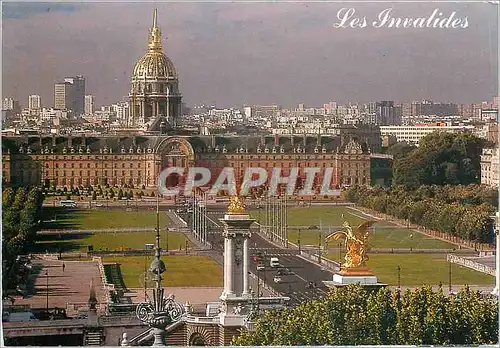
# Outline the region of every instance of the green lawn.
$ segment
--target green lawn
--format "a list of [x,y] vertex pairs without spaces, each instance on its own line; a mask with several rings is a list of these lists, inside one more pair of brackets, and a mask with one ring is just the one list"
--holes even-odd
[[[56,207],[44,207],[44,214],[45,222],[41,229],[82,229],[86,230],[97,229],[147,227],[155,228],[156,224],[156,215],[154,211],[127,211],[105,210],[72,210]],[[160,212],[160,226],[167,226],[168,220],[164,212]]]
[[[208,256],[194,256],[188,255],[186,256],[162,256],[162,260],[166,263],[166,271],[163,275],[163,279],[162,284],[167,287],[222,287],[223,279],[222,270],[220,266]],[[121,270],[125,284],[129,288],[142,288],[144,285],[144,273],[145,261],[148,268],[151,261],[151,256],[147,261],[145,257],[103,257],[103,263],[118,262],[121,266]]]
[[[361,218],[362,214],[345,206],[313,206],[311,207],[297,207],[289,208],[287,217],[288,226],[310,226],[316,228],[310,229],[301,229],[300,238],[302,245],[317,245],[320,237],[318,228],[321,222],[323,229],[322,244],[324,244],[324,239],[328,233],[328,228],[332,232],[338,229],[344,221],[348,221],[354,228],[369,218]],[[387,222],[378,220],[374,227],[374,234],[372,237],[372,247],[379,248],[403,248],[426,249],[453,249],[457,247],[452,244],[428,237],[423,234],[419,233],[403,228],[398,227]],[[288,232],[288,240],[296,245],[298,243],[299,233],[297,229],[290,229]],[[263,224],[265,224],[265,212],[262,210],[250,212],[251,217],[259,221],[259,217]],[[336,241],[334,245],[339,244]]]
[[[314,225],[319,226],[321,222],[323,227],[334,226],[340,226],[346,219],[352,225],[357,225],[366,220],[360,217],[361,213],[355,211],[345,206],[314,206],[310,207],[289,207],[288,209],[287,218],[288,226],[309,226]],[[263,225],[265,222],[265,212],[263,208],[260,212],[255,210],[250,212],[251,217],[259,222],[259,215]]]
[[[401,285],[405,286],[436,285],[440,283],[447,286],[449,277],[449,264],[446,260],[446,255],[442,254],[370,254],[367,265],[372,269],[380,282],[390,285],[397,285],[397,270],[398,264],[401,268]],[[454,264],[451,265],[452,275],[452,284],[459,285],[477,285],[494,284],[494,277]],[[329,258],[338,261],[338,253],[333,253],[326,256]]]
[[[37,250],[43,252],[46,250],[51,253],[58,252],[60,247],[62,252],[71,251],[87,251],[87,245],[93,245],[94,250],[107,250],[140,249],[144,249],[145,244],[156,244],[156,233],[152,230],[147,232],[140,231],[138,232],[119,232],[87,234],[69,235],[53,236],[55,235],[46,235],[38,236],[38,240],[36,246]],[[167,235],[168,237],[168,246],[169,250],[179,250],[180,247],[185,248],[185,244],[187,239],[184,234],[171,232],[161,232],[161,248],[167,249]]]
[[[456,246],[447,242],[432,238],[420,233],[408,229],[384,226],[374,225],[374,233],[371,238],[370,243],[373,248],[402,248],[425,249],[454,249]],[[319,235],[319,230],[301,230],[300,235],[301,245],[318,245]],[[291,243],[298,244],[299,230],[289,230],[288,238]],[[342,241],[329,242],[329,247],[337,247]],[[322,238],[322,245],[326,244],[324,241],[328,233],[328,232],[324,230]],[[336,231],[333,228],[331,232]]]

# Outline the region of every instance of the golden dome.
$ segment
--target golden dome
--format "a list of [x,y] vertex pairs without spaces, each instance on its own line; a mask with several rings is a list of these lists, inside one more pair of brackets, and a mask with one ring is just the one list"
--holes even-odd
[[161,31],[157,26],[157,10],[154,8],[153,17],[153,25],[150,31],[148,43],[148,52],[143,57],[139,59],[134,68],[133,73],[133,77],[160,78],[178,78],[172,61],[162,52],[161,35]]
[[145,54],[136,64],[133,71],[133,77],[160,78],[175,78],[177,77],[175,69],[173,64],[171,60],[162,52],[152,52],[150,51]]

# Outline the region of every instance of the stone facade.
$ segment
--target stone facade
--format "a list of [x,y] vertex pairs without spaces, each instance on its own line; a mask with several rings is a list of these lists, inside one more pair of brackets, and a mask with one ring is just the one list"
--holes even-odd
[[[320,167],[322,171],[316,176],[315,187],[320,188],[325,168],[333,168],[332,188],[357,184],[370,185],[370,153],[367,146],[351,139],[342,144],[339,137],[273,136],[258,137],[242,136],[176,136],[82,137],[19,137],[4,137],[2,141],[2,179],[4,185],[39,185],[61,187],[76,187],[92,185],[102,185],[156,188],[159,172],[169,166],[188,168],[194,166],[210,168],[213,184],[224,167],[234,167],[236,180],[241,183],[246,167],[258,167],[265,168],[270,176],[274,168],[282,168],[281,175],[288,176],[291,167],[299,167],[299,180],[305,182],[305,168]],[[180,176],[178,180],[181,185],[185,177]],[[176,179],[170,175],[170,180]]]
[[499,183],[499,148],[498,146],[494,148],[484,148],[481,157],[481,184],[486,185],[492,187],[498,187]]

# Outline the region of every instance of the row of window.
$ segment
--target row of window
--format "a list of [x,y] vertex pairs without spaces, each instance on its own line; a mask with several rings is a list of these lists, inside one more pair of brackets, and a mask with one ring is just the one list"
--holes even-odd
[[[86,167],[83,163],[78,163],[78,168],[92,168],[90,167],[99,168],[103,168],[103,165],[98,163],[99,162],[94,162],[94,166],[91,165],[91,163],[86,163]],[[110,163],[104,163],[104,168],[119,168],[120,166],[118,163],[114,163],[113,167]],[[76,168],[75,163],[71,163],[69,168]],[[135,161],[134,163],[129,163],[129,168],[133,169]],[[126,168],[126,163],[121,163],[121,169],[122,168]],[[62,168],[67,168],[67,163],[62,163]],[[141,168],[141,162],[137,162],[137,168]],[[45,163],[45,168],[49,168],[50,166],[48,162]],[[23,165],[22,163],[18,165],[20,169],[23,169]],[[59,168],[59,163],[55,163],[55,168]],[[146,167],[151,168],[151,163],[148,163]],[[29,168],[29,165],[26,167]]]
[[[68,175],[75,176],[75,171],[68,171],[64,170],[62,171],[55,171],[54,174],[56,177],[60,175],[61,176],[66,176]],[[134,171],[129,171],[127,172],[123,170],[121,172],[122,177],[123,176],[134,176]],[[95,176],[101,176],[101,174],[106,177],[107,175],[108,177],[108,171],[104,170],[102,173],[99,171],[95,171]],[[84,176],[85,172],[81,170],[78,172],[79,176]],[[46,177],[50,177],[50,171],[46,170],[45,175]],[[88,170],[86,172],[86,176],[91,176],[91,172],[92,171]],[[115,177],[119,175],[119,171],[115,170],[114,173]],[[141,176],[141,171],[137,171],[137,176]],[[147,175],[149,178],[150,174],[150,171],[147,171]],[[110,174],[112,174],[112,171],[110,171]]]
[[126,154],[128,155],[33,155],[30,157],[32,160],[39,161],[77,160],[105,161],[116,160],[128,161],[129,160],[135,161],[140,160],[154,160],[154,155],[152,154],[147,156],[141,155],[141,156],[133,154],[132,155]]

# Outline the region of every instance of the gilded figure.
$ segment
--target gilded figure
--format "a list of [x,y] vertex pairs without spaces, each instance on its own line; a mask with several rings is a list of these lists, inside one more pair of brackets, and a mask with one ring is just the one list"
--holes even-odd
[[375,221],[367,221],[362,223],[354,230],[346,220],[342,225],[341,229],[328,235],[325,241],[337,240],[343,238],[345,239],[346,250],[345,261],[341,267],[349,269],[366,267],[366,263],[369,259],[367,254],[370,249],[368,242],[371,232],[371,228]]

